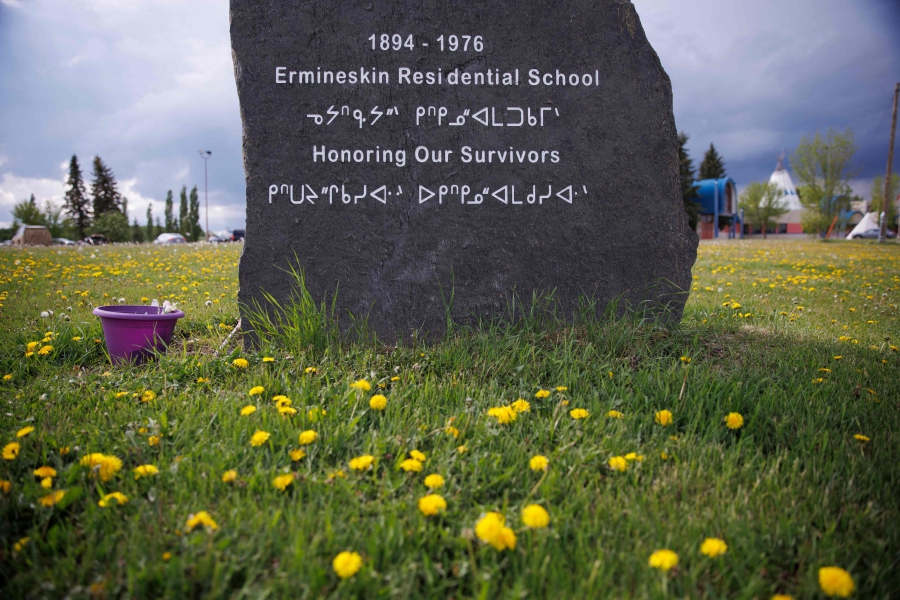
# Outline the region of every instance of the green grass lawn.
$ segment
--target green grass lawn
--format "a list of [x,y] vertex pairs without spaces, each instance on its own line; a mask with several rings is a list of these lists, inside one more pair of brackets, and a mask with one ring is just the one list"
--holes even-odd
[[[235,299],[239,246],[140,247],[0,250],[0,446],[5,446],[0,470],[0,584],[0,597],[167,597],[712,598],[822,597],[818,569],[835,565],[851,573],[858,598],[895,598],[900,590],[900,318],[900,246],[893,244],[754,241],[702,244],[682,325],[669,329],[627,320],[597,319],[566,325],[540,312],[519,322],[458,330],[439,344],[403,346],[328,341],[310,346],[295,336],[272,340],[258,353],[243,352],[236,337],[215,354],[238,319]],[[130,304],[169,299],[187,312],[166,355],[140,367],[112,367],[92,307],[120,300]],[[358,553],[362,566],[346,579],[338,576],[332,561],[344,551]],[[677,565],[666,571],[649,566],[650,555],[661,548],[677,553]],[[447,508],[425,516],[418,501],[429,494],[441,495]],[[727,552],[711,558],[700,551],[706,537],[725,541]],[[744,425],[731,430],[724,420],[729,413],[740,413]],[[443,486],[430,490],[424,482],[431,473],[443,477]],[[546,471],[529,468],[537,454],[549,459]],[[303,431],[316,431],[315,442],[300,445]],[[382,411],[369,405],[376,394],[387,399]],[[549,526],[540,526],[538,504],[549,513]],[[343,576],[355,566],[350,559],[339,564]],[[128,502],[103,498],[116,491]],[[440,509],[434,497],[423,508]]]

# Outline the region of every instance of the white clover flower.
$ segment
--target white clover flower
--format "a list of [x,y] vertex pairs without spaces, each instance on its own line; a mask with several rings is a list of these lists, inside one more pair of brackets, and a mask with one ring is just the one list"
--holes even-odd
[[213,304],[211,300],[206,300],[205,305],[207,306],[211,306]]
[[125,299],[124,297],[120,297],[118,300],[119,305],[120,304],[124,304],[125,303]]
[[48,318],[50,315],[51,314],[47,311],[42,311],[39,315],[43,318]]

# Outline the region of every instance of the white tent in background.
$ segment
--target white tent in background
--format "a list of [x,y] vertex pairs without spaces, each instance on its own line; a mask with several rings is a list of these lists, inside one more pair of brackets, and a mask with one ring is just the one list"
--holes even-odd
[[873,229],[879,228],[879,223],[878,214],[869,211],[846,237],[846,239],[853,239],[854,235]]
[[785,157],[783,152],[779,155],[776,168],[770,178],[770,183],[774,183],[783,194],[783,199],[787,204],[788,211],[800,211],[804,208],[800,201],[790,175],[783,165],[783,161]]

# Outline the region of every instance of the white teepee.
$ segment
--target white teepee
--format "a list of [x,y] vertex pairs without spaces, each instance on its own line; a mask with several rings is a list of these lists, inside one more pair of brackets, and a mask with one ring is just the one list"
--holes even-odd
[[802,210],[803,206],[800,201],[790,175],[783,165],[783,161],[785,156],[783,152],[779,155],[777,165],[775,170],[771,176],[769,181],[776,184],[778,188],[783,194],[783,200],[786,201],[788,210],[792,211],[797,210]]

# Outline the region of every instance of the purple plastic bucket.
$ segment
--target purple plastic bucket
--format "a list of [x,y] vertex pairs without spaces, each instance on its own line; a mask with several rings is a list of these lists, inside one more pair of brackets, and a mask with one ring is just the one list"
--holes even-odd
[[102,306],[94,309],[93,314],[100,317],[108,351],[113,363],[132,362],[141,363],[156,350],[163,351],[172,340],[177,320],[185,316],[179,309],[164,315],[162,308],[151,306],[121,305],[119,306]]

